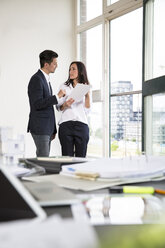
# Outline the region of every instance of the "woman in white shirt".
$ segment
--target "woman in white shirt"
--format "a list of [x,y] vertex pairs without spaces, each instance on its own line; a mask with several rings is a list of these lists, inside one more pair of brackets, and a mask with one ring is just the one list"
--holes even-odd
[[68,156],[85,157],[87,150],[87,146],[89,139],[89,129],[87,119],[87,115],[90,109],[90,96],[89,92],[85,95],[83,99],[79,101],[73,101],[75,100],[69,97],[73,89],[78,83],[83,84],[89,84],[89,83],[85,66],[82,62],[75,61],[70,64],[69,71],[69,76],[67,81],[60,86],[60,89],[66,90],[66,95],[60,101],[58,105],[56,105],[57,109],[62,112],[61,117],[59,123],[59,139],[61,144],[62,152],[62,156]]

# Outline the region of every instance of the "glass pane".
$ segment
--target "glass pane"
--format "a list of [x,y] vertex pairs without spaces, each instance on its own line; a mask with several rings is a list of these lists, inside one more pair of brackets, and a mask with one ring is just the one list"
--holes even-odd
[[153,155],[165,155],[165,94],[155,94],[157,95],[153,95],[153,119],[152,123],[153,127],[152,128],[153,136],[152,141],[153,139]]
[[98,26],[81,33],[80,36],[80,60],[85,63],[88,71],[88,74],[89,80],[92,86],[92,90],[95,90],[100,89],[102,80],[102,25],[100,25]]
[[165,8],[165,1],[163,0],[150,0],[146,3],[145,20],[145,31],[146,29],[145,36],[145,80],[147,80],[158,77],[164,75],[165,75],[165,48],[164,50],[165,38],[164,32],[165,18],[164,12]]
[[92,106],[90,115],[89,120],[90,135],[90,139],[89,141],[87,155],[90,156],[98,157],[102,157],[103,153],[102,149],[103,147],[103,136],[102,119],[102,103],[93,103]]
[[[92,86],[92,91],[95,90],[100,90],[101,88],[102,76],[102,25],[100,25],[81,33],[79,37],[80,43],[80,52],[79,59],[86,65],[88,76],[90,83]],[[92,106],[91,111],[89,116],[90,136],[90,138],[88,146],[88,150],[87,152],[88,156],[103,156],[103,148],[102,150],[103,144],[102,145],[103,139],[103,134],[102,111],[102,102],[95,102],[97,103],[92,103]]]
[[[141,123],[142,119],[141,94],[127,94],[124,92],[138,91],[142,89],[142,9],[137,9],[137,10],[111,21],[110,26],[111,37],[110,56],[110,71],[111,105],[110,138],[111,136],[111,157],[120,157],[139,154],[141,151]],[[111,95],[115,93],[115,96]]]
[[165,1],[163,0],[155,0],[154,5],[154,28],[153,26],[154,34],[154,43],[153,41],[154,47],[153,62],[153,66],[154,70],[153,75],[154,78],[165,74],[165,46],[164,48],[165,42],[164,28],[165,24],[165,13],[164,15],[165,9]]
[[107,0],[107,6],[109,6],[111,4],[118,2],[120,0]]
[[[125,81],[130,81],[133,86],[133,90],[141,90],[142,78],[142,8],[134,11],[130,13],[118,18],[111,21],[110,30],[111,28],[111,47],[110,49],[111,53],[110,57],[111,73],[110,77],[112,82]],[[123,91],[125,91],[124,89],[123,87]]]
[[78,0],[78,24],[81,24],[90,20],[96,17],[101,15],[102,13],[102,0]]
[[136,155],[141,153],[141,127],[142,115],[141,98],[141,94],[136,94],[132,95],[125,95],[113,97],[111,97],[111,157],[122,157]]

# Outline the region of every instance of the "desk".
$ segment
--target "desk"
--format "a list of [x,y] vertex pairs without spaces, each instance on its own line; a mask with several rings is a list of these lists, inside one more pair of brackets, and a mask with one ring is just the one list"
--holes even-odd
[[[120,242],[122,234],[126,232],[127,235],[131,233],[136,236],[137,229],[141,230],[145,227],[143,226],[150,228],[151,225],[113,225],[105,225],[103,224],[99,226],[93,225],[95,229],[99,239],[103,245],[106,239],[108,243],[109,242],[113,241],[115,237],[117,241],[119,241]],[[70,207],[64,206],[66,207],[48,207],[44,208],[48,215],[49,216],[55,214],[60,214],[63,219],[73,217],[72,212]],[[164,181],[149,182],[141,183],[137,183],[133,185],[135,185],[152,186],[158,188],[165,189],[165,179]],[[88,195],[92,193],[96,195],[100,193],[104,195],[108,193],[108,189],[101,189],[103,190],[99,190],[92,192],[88,192]],[[84,234],[81,225],[83,225],[82,221],[80,226],[80,224],[79,223],[81,237],[84,239]],[[159,199],[163,201],[164,201],[165,197],[162,195],[158,195]],[[71,191],[77,194],[82,194],[82,191]],[[62,229],[64,225],[65,221],[62,221]],[[54,227],[49,229],[54,231]],[[90,237],[92,236],[88,230],[88,232]],[[105,246],[101,246],[101,248],[107,247]],[[130,212],[128,212],[128,217],[130,214]],[[144,215],[142,215],[143,220],[144,219]],[[111,247],[116,247],[112,245]],[[163,225],[158,225],[161,226],[165,226]],[[68,232],[68,229],[65,230]],[[109,248],[110,246],[111,245],[107,246]],[[122,210],[122,206],[121,204],[121,208]],[[117,237],[116,237],[116,233],[117,233]],[[163,233],[163,237],[164,239],[164,235]],[[111,216],[110,212],[109,215]],[[107,214],[106,217],[107,215],[109,219],[109,217]],[[87,192],[84,193],[87,194]],[[112,207],[111,204],[110,207]],[[148,233],[148,232],[149,231],[145,232]],[[132,246],[132,247],[136,248],[133,246]],[[120,237],[119,235],[120,232]],[[79,243],[79,238],[78,241]]]
[[[53,214],[54,213],[56,213],[60,215],[65,218],[67,218],[72,217],[72,213],[70,208],[69,206],[65,206],[59,207],[59,206],[57,207],[45,207],[44,209],[48,215],[49,216]],[[157,188],[164,189],[165,191],[165,180],[161,180],[163,181],[153,181],[149,182],[137,183],[132,184],[132,185],[141,186],[154,186],[152,187]],[[74,190],[70,190],[74,193],[77,194],[84,194],[82,193],[89,194],[108,194],[108,189],[101,189],[101,190],[86,192],[78,191]],[[157,197],[165,200],[165,195],[160,195],[156,194]]]
[[[153,225],[152,224],[138,225],[114,225],[110,224],[112,225],[94,225],[94,228],[96,232],[101,243],[101,244],[105,242],[107,240],[109,246],[111,243],[111,237],[113,241],[113,243],[115,239],[117,243],[118,239],[119,241],[118,233],[123,234],[129,234],[128,233],[133,236],[140,232],[144,227],[145,225],[145,228],[149,228]],[[70,207],[68,206],[64,206],[60,207],[45,207],[44,209],[49,217],[50,215],[54,214],[58,214],[63,218],[72,218],[72,212]],[[142,186],[152,186],[155,188],[165,189],[165,180],[161,181],[154,181],[150,182],[138,183],[133,184],[133,185]],[[97,194],[106,194],[108,193],[108,189],[101,189],[103,190],[92,191],[94,192],[89,192],[86,194],[92,194],[90,193]],[[156,195],[159,199],[164,200],[165,200],[165,196],[161,195]],[[78,194],[82,194],[82,191],[78,191],[72,190],[73,193]],[[106,246],[104,247],[108,248],[110,247]]]

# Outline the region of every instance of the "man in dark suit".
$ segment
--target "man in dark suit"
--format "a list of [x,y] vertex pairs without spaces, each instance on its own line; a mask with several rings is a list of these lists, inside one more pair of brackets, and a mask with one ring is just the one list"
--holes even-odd
[[58,54],[55,52],[50,50],[46,50],[39,54],[40,61],[40,65],[41,69],[32,76],[29,83],[28,88],[28,92],[30,107],[29,121],[27,131],[31,133],[33,139],[36,146],[36,153],[37,157],[49,156],[51,139],[52,140],[54,139],[57,132],[55,118],[54,109],[53,105],[56,105],[61,97],[65,96],[65,90],[60,90],[56,96],[52,94],[52,89],[49,80],[49,74],[54,73],[57,66],[57,60]]

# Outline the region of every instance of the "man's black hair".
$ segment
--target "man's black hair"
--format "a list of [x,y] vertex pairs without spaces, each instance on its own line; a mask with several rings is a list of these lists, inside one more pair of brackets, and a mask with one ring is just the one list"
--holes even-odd
[[53,60],[53,59],[58,57],[58,54],[55,52],[51,50],[43,50],[45,51],[41,52],[39,56],[40,60],[40,64],[41,68],[43,68],[45,63],[46,63],[50,64]]

